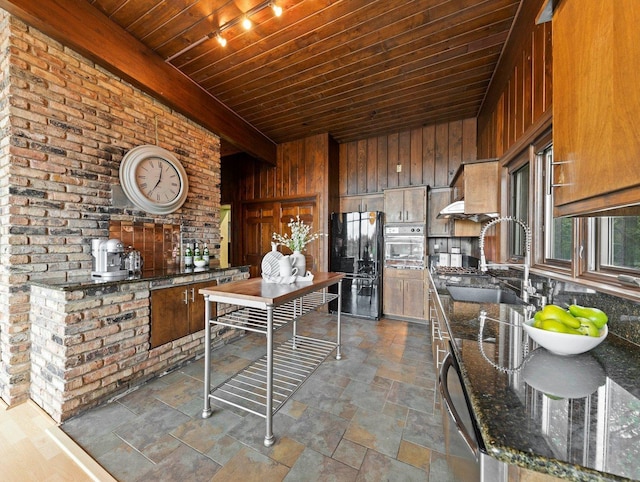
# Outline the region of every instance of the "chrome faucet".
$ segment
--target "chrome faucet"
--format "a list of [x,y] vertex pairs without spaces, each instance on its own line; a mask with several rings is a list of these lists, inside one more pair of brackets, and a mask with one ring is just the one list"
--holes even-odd
[[[530,227],[524,222],[512,216],[503,216],[495,219],[485,224],[482,228],[479,237],[479,246],[481,255],[480,264],[480,270],[486,273],[488,267],[493,266],[523,266],[524,272],[521,294],[521,297],[524,302],[529,302],[529,296],[535,294],[535,289],[531,284],[529,277],[532,236]],[[492,226],[498,223],[508,221],[516,223],[523,228],[525,235],[525,256],[522,264],[510,263],[487,263],[484,250],[484,241],[487,230]]]

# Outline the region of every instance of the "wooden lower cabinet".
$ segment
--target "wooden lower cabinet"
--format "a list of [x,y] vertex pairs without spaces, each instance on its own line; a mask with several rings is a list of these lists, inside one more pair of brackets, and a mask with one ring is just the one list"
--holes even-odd
[[424,320],[426,300],[424,274],[423,270],[384,269],[383,302],[383,311],[386,316],[417,319]]
[[162,345],[204,329],[204,297],[198,293],[199,289],[215,285],[216,281],[201,282],[159,289],[151,291],[151,314],[150,343],[152,348]]

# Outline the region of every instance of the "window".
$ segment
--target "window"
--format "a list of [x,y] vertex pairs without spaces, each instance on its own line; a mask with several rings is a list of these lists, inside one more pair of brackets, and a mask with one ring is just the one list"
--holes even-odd
[[[640,278],[640,216],[576,217],[555,218],[553,214],[554,208],[553,165],[553,155],[552,134],[550,130],[543,133],[518,154],[507,160],[510,168],[509,214],[528,224],[533,229],[532,264],[550,273],[555,272],[588,283],[597,282],[617,287],[616,275],[625,274]],[[508,231],[509,257],[524,257],[525,244],[524,232],[515,224]]]
[[[546,262],[551,261],[560,261],[571,262],[573,247],[573,220],[570,218],[553,218],[553,190],[551,186],[552,179],[545,179],[543,185],[549,187],[545,189],[544,200],[544,224],[546,228],[545,247],[545,252],[544,257]],[[545,176],[550,176],[552,172],[553,150],[553,146],[548,146],[542,152],[538,154],[539,161],[543,163]]]
[[[529,163],[525,164],[512,173],[512,189],[511,210],[512,216],[528,224],[529,224],[528,216],[529,208],[529,190],[530,170]],[[520,225],[514,223],[510,237],[511,255],[521,257],[525,256],[525,234]]]
[[640,216],[622,216],[620,217],[606,217],[598,219],[598,226],[600,235],[599,244],[599,265],[600,269],[625,269],[640,270],[640,243],[637,242],[640,237]]
[[[544,165],[542,185],[545,191],[541,198],[544,204],[543,211],[544,235],[544,262],[549,265],[570,267],[574,253],[574,246],[581,246],[580,258],[588,259],[585,269],[593,274],[614,275],[621,272],[640,271],[640,243],[636,240],[640,239],[640,216],[623,216],[592,218],[553,218],[553,191],[551,178],[553,157],[553,148],[550,144],[538,153],[536,160]],[[587,235],[582,238],[583,227]],[[584,268],[578,268],[577,274]]]

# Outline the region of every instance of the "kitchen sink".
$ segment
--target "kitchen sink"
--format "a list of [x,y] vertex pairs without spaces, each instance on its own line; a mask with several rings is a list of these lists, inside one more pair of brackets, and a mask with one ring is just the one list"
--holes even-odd
[[514,292],[497,287],[478,287],[472,286],[446,285],[452,299],[456,301],[467,302],[490,303],[496,303],[519,304],[523,302]]

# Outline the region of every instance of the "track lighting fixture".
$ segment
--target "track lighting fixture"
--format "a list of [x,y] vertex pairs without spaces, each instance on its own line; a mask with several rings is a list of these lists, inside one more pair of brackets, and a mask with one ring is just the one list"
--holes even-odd
[[215,31],[210,33],[167,58],[166,61],[169,62],[195,47],[214,37],[223,48],[227,45],[227,40],[222,36],[223,32],[240,23],[247,30],[251,29],[253,25],[250,17],[268,7],[272,9],[274,16],[279,17],[282,15],[283,11],[282,7],[278,5],[275,0],[270,0],[268,1],[264,1],[241,15],[219,26],[219,28]]
[[282,7],[278,6],[275,1],[273,1],[269,3],[276,17],[280,17],[282,14]]

